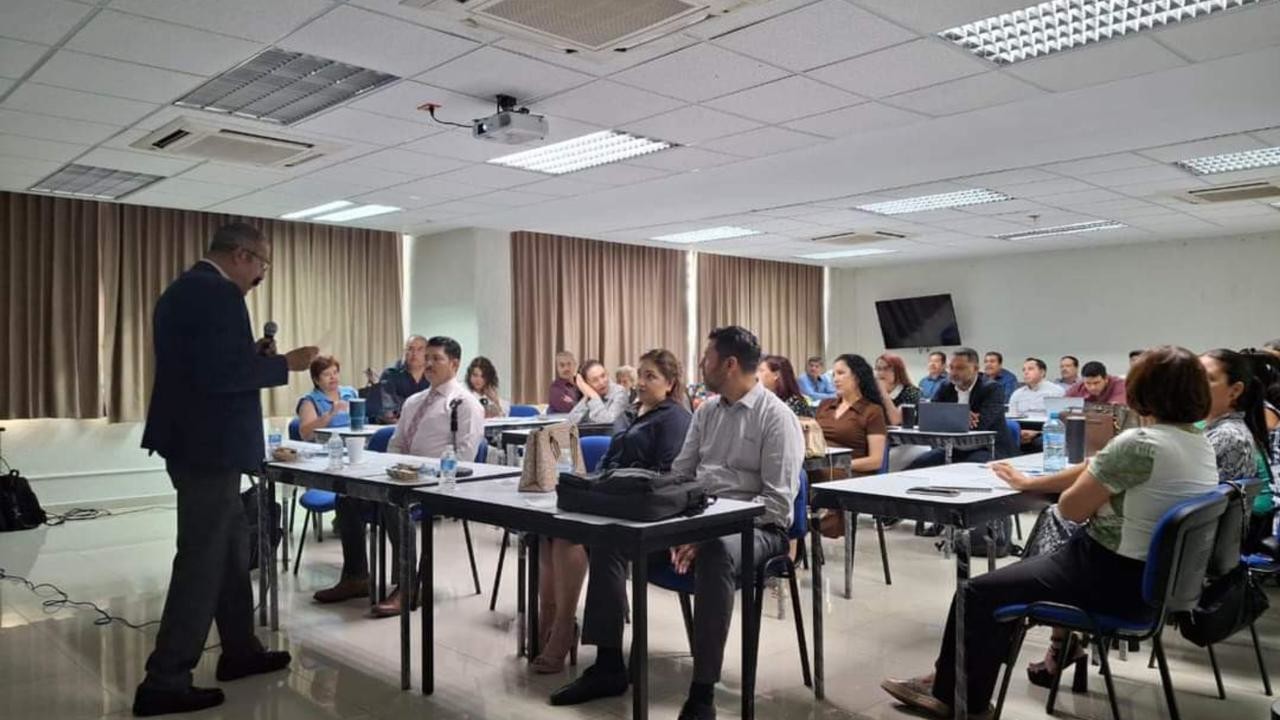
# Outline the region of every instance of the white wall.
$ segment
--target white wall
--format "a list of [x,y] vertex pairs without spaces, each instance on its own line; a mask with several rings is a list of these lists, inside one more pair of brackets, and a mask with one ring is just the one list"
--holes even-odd
[[6,430],[0,436],[4,455],[10,464],[32,480],[33,488],[44,506],[70,504],[94,508],[118,499],[169,496],[172,492],[160,457],[150,457],[140,447],[143,425],[139,423],[108,423],[104,420],[41,419],[4,421],[0,423]]
[[[1102,360],[1113,374],[1125,373],[1128,351],[1158,344],[1178,344],[1200,351],[1216,347],[1257,346],[1280,333],[1274,310],[1276,276],[1280,269],[1280,233],[1259,236],[1153,243],[832,271],[828,357],[851,351],[871,358],[884,350],[874,306],[876,300],[951,292],[963,342],[980,352],[1000,350],[1011,370],[1019,375],[1022,358],[1036,355],[1050,364],[1053,378],[1059,356],[1070,353],[1085,361]],[[914,378],[919,378],[927,361],[927,350],[902,351]]]
[[510,237],[508,232],[478,228],[464,228],[439,234],[414,238],[411,244],[408,292],[409,324],[410,332],[428,336],[447,335],[459,341],[463,350],[463,370],[476,355],[484,355],[493,362],[499,375],[503,397],[509,397],[512,368],[511,330],[512,326]]

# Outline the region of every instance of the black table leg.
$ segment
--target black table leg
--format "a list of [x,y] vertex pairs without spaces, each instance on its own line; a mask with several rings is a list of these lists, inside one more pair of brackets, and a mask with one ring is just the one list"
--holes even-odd
[[755,597],[754,585],[755,575],[754,538],[755,532],[753,524],[741,532],[741,547],[742,639],[742,720],[754,720],[757,645],[759,626],[756,611],[754,607]]
[[[260,555],[260,572],[264,571],[268,573],[270,607],[269,614],[270,629],[274,631],[279,631],[278,567],[276,563],[274,535],[275,528],[274,521],[269,512],[267,516],[271,526],[267,538],[267,555]],[[268,476],[264,475],[261,481],[266,491],[267,497],[266,501],[268,509],[274,507],[276,494],[274,481]]]
[[965,594],[970,575],[969,530],[962,523],[954,528],[954,551],[956,562],[956,587],[955,612],[956,646],[955,650],[956,664],[953,712],[956,720],[968,720],[967,690],[966,649],[964,641],[965,633]]
[[996,568],[996,537],[997,533],[996,526],[996,521],[989,521],[986,525],[986,539],[988,572],[993,572]]
[[257,522],[258,557],[259,563],[258,592],[258,624],[264,627],[268,625],[268,583],[269,573],[267,569],[267,557],[271,553],[271,562],[274,563],[274,556],[271,552],[271,544],[268,540],[268,525],[267,520],[269,512],[266,495],[265,479],[259,479],[256,498],[258,512]]
[[411,637],[411,613],[414,590],[413,574],[415,570],[413,534],[415,530],[407,503],[398,508],[401,526],[399,539],[400,551],[400,567],[398,587],[400,600],[400,649],[401,671],[401,690],[408,690],[411,686],[410,669]]
[[632,661],[631,675],[632,682],[633,720],[648,720],[648,672],[647,663],[648,657],[647,614],[648,557],[645,551],[638,551],[632,558]]
[[368,572],[369,596],[369,605],[375,605],[380,601],[379,592],[379,578],[381,571],[381,565],[379,561],[379,550],[378,536],[379,521],[383,506],[379,505],[374,510],[370,523],[368,538],[368,559],[366,563]]
[[524,656],[531,660],[533,656],[528,651],[526,632],[527,628],[526,587],[527,553],[526,537],[524,533],[517,533],[517,635],[518,647],[517,656]]
[[823,639],[824,625],[823,602],[823,565],[821,555],[821,535],[819,530],[817,513],[811,512],[809,524],[811,537],[810,547],[811,557],[810,565],[812,590],[813,612],[812,624],[813,628],[813,673],[815,699],[821,700],[825,698],[824,674],[824,650]]
[[844,570],[844,599],[851,599],[852,595],[853,568],[856,549],[856,526],[859,514],[842,510],[840,512],[844,517],[846,528],[844,540],[845,547]]
[[434,691],[434,580],[433,517],[424,512],[423,527],[421,538],[421,577],[420,581],[422,609],[421,628],[421,676],[422,694],[431,695]]
[[528,658],[530,662],[540,654],[539,615],[539,562],[541,537],[530,534],[528,538],[528,570],[526,610],[528,621]]

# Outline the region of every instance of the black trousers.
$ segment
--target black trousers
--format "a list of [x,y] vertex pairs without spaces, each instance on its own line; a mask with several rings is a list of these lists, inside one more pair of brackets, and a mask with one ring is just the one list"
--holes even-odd
[[342,579],[363,578],[369,576],[368,544],[366,540],[366,527],[378,511],[383,508],[381,518],[392,548],[391,577],[397,580],[399,576],[399,512],[391,508],[384,508],[377,503],[339,495],[336,504],[336,522],[342,545],[343,556]]
[[[1014,623],[998,623],[993,619],[995,610],[1005,605],[1049,601],[1075,605],[1094,612],[1129,617],[1141,617],[1150,611],[1142,599],[1141,588],[1144,563],[1117,554],[1102,546],[1081,529],[1057,552],[1025,559],[975,578],[968,583],[965,601],[965,652],[969,713],[984,712],[989,705],[998,679],[1000,666],[1007,656],[1014,628]],[[935,665],[934,696],[949,705],[954,702],[955,674],[955,624],[953,599],[939,656]]]
[[177,495],[177,548],[155,648],[147,662],[144,685],[160,689],[182,690],[192,684],[192,671],[201,658],[211,624],[216,622],[223,656],[241,657],[262,650],[253,627],[253,595],[250,578],[247,528],[239,493],[241,476],[238,470],[199,468],[181,468],[170,464],[166,466]]

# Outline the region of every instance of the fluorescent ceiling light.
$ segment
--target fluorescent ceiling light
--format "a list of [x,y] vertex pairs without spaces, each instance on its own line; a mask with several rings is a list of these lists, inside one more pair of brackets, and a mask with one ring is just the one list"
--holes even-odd
[[722,226],[659,236],[650,239],[674,243],[695,243],[756,235],[761,234],[760,231],[731,226]]
[[329,222],[341,222],[401,211],[399,207],[370,204],[360,206],[323,215],[313,218],[315,220]]
[[1280,147],[1265,148],[1182,160],[1174,163],[1197,175],[1204,175],[1277,166],[1280,166]]
[[1173,24],[1228,9],[1255,4],[1261,0],[1050,0],[1018,10],[1001,14],[941,31],[938,35],[961,46],[979,57],[1004,65]]
[[283,124],[292,124],[322,110],[399,79],[397,76],[308,54],[269,48],[236,67],[204,83],[174,103],[175,105]]
[[842,258],[872,256],[897,253],[899,250],[880,248],[860,248],[838,251],[832,251],[806,254],[795,256],[804,259],[822,260]]
[[313,216],[351,206],[354,203],[343,200],[338,200],[306,209],[288,213],[280,216],[283,219],[299,219]]
[[1008,195],[987,189],[976,188],[959,191],[887,201],[858,206],[854,209],[885,215],[894,215],[941,209],[955,208],[1003,201],[1011,199]]
[[1000,234],[993,236],[998,239],[1007,240],[1021,240],[1032,239],[1049,236],[1074,234],[1125,228],[1125,224],[1115,221],[1092,221],[1051,227],[1012,233]]
[[656,140],[611,130],[606,130],[553,144],[492,159],[488,163],[520,169],[558,175],[620,161],[674,147],[674,143]]
[[76,164],[72,163],[61,168],[28,188],[32,191],[102,200],[115,200],[141,189],[164,178],[164,176]]

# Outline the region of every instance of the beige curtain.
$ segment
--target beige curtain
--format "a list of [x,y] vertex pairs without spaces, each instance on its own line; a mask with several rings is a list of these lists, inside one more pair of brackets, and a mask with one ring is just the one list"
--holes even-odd
[[685,252],[526,232],[512,233],[513,363],[513,396],[516,402],[545,403],[547,387],[554,376],[554,355],[561,350],[571,350],[579,360],[597,358],[612,370],[622,364],[635,364],[645,351],[664,347],[684,359],[687,342]]
[[0,328],[0,418],[72,417],[87,418],[102,416],[98,336],[99,312],[99,258],[97,240],[100,232],[112,226],[116,207],[103,203],[12,193],[0,193],[0,300],[5,318]]
[[704,338],[714,328],[726,325],[741,325],[758,335],[763,352],[787,356],[798,369],[809,355],[821,354],[823,346],[823,272],[821,267],[702,253],[697,255],[698,338]]
[[[273,319],[278,325],[277,345],[282,352],[299,345],[312,344],[341,361],[343,383],[357,387],[364,385],[363,369],[379,369],[398,356],[402,341],[401,237],[389,232],[137,206],[120,206],[119,232],[103,239],[104,355],[108,360],[106,371],[108,416],[113,422],[144,419],[153,376],[150,320],[156,299],[173,279],[200,259],[216,228],[230,221],[245,221],[259,228],[272,243],[272,265],[264,282],[247,296],[255,338],[261,336],[263,323]],[[312,388],[308,373],[291,374],[289,386],[270,390],[264,398],[264,411],[270,416],[293,415],[297,399]]]

